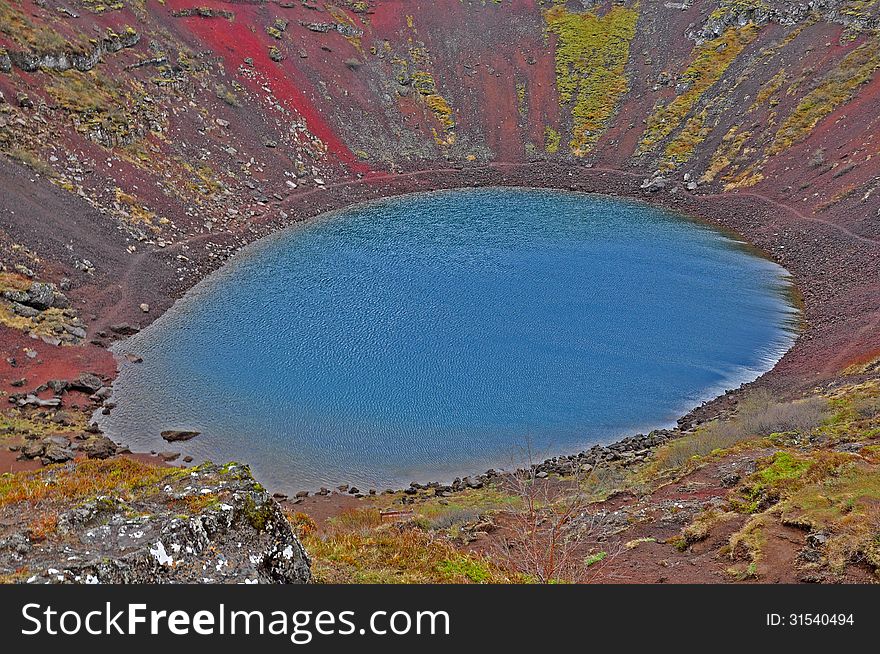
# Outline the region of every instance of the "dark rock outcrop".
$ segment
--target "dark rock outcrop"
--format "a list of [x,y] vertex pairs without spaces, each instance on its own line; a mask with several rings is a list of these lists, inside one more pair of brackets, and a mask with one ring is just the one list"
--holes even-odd
[[93,43],[92,47],[88,49],[53,52],[16,51],[10,50],[6,55],[12,65],[25,72],[35,72],[39,70],[48,70],[61,72],[73,69],[83,72],[91,70],[100,62],[103,55],[135,46],[140,40],[140,35],[132,29],[125,29],[122,34],[111,33]]
[[26,574],[21,580],[30,583],[303,583],[311,582],[310,560],[280,508],[263,487],[255,481],[246,465],[205,465],[175,475],[147,498],[128,500],[121,496],[98,496],[58,515],[56,533],[43,540],[33,539],[27,529],[0,527],[0,575]]

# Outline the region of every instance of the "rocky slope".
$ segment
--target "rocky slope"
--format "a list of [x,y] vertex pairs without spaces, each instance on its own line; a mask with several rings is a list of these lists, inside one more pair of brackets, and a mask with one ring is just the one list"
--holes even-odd
[[[111,322],[146,322],[138,308],[145,303],[159,310],[248,241],[317,211],[357,200],[351,183],[397,185],[421,171],[520,166],[515,183],[541,184],[547,165],[567,169],[564,186],[588,179],[590,170],[616,170],[648,180],[644,189],[711,199],[718,193],[762,206],[725,223],[790,267],[809,259],[810,275],[828,277],[827,290],[801,289],[817,303],[844,289],[850,309],[842,335],[876,322],[875,286],[862,261],[872,261],[879,221],[877,120],[880,3],[872,0],[628,2],[352,0],[329,2],[115,2],[10,0],[0,5],[0,146],[5,154],[0,226],[7,270],[21,265],[58,284],[65,276],[88,297],[89,311],[112,314],[94,330],[106,332]],[[869,329],[855,349],[836,336],[837,368],[871,359],[880,348],[879,330]],[[429,175],[437,184],[486,183],[466,174],[452,181]],[[16,160],[31,168],[33,180],[10,168]],[[42,189],[47,179],[63,194]],[[787,239],[810,251],[795,252]]]

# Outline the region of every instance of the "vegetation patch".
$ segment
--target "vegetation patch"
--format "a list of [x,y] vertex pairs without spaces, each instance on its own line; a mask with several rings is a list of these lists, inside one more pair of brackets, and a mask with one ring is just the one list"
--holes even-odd
[[657,106],[648,118],[646,130],[642,137],[639,148],[640,153],[648,152],[677,129],[703,96],[705,92],[718,82],[730,66],[746,47],[754,41],[759,31],[756,25],[750,24],[740,28],[730,28],[719,37],[696,47],[693,55],[692,62],[681,76],[679,83],[684,85],[688,88],[667,104]]
[[189,474],[191,471],[174,468],[163,468],[125,458],[117,458],[105,460],[85,460],[67,464],[50,466],[34,471],[3,474],[0,478],[0,507],[22,502],[33,505],[46,502],[70,504],[87,500],[100,495],[112,494],[129,500],[148,495],[156,490],[158,484]]
[[67,40],[52,28],[42,25],[36,25],[27,18],[24,13],[17,9],[9,2],[1,2],[0,7],[0,31],[21,47],[38,52],[59,52],[70,49],[71,45]]
[[303,542],[313,561],[313,574],[318,582],[331,583],[506,583],[512,580],[486,559],[458,551],[448,539],[410,524],[382,524],[379,512],[373,509],[344,512],[332,521],[325,533],[320,535],[312,531],[304,532]]
[[591,12],[581,13],[570,12],[564,5],[557,5],[545,12],[546,30],[557,37],[555,53],[556,61],[556,80],[560,103],[564,106],[571,106],[573,125],[570,147],[574,156],[582,156],[591,151],[615,114],[621,100],[629,88],[626,69],[639,15],[637,4],[634,9],[616,4],[603,17]]
[[880,39],[874,37],[858,47],[849,54],[805,96],[781,126],[768,150],[769,155],[778,154],[794,144],[807,138],[817,124],[839,107],[853,99],[861,87],[872,79],[873,75],[880,67]]
[[789,433],[808,435],[823,425],[829,415],[829,402],[824,398],[818,397],[790,402],[777,402],[767,392],[755,391],[741,401],[736,414],[732,419],[715,421],[699,429],[695,433],[673,441],[659,448],[652,463],[641,473],[647,478],[699,465],[705,457],[712,455],[720,456],[738,447],[755,447],[755,442],[778,433]]

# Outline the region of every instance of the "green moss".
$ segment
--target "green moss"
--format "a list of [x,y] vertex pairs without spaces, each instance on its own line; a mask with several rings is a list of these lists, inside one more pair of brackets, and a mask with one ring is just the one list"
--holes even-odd
[[688,89],[667,104],[658,105],[648,118],[647,125],[638,150],[642,153],[652,150],[657,144],[675,131],[693,109],[707,90],[717,83],[742,51],[756,38],[759,30],[757,26],[750,24],[742,28],[730,28],[720,37],[696,47],[693,54],[692,62],[681,76],[681,82],[689,85]]
[[472,583],[481,584],[491,583],[493,576],[493,572],[485,561],[476,559],[463,555],[458,555],[441,561],[437,566],[438,572],[450,581],[455,581],[461,578],[466,579]]
[[571,106],[573,125],[570,147],[573,154],[582,156],[592,150],[601,135],[605,131],[629,85],[626,72],[631,43],[634,37],[638,18],[638,5],[633,8],[616,5],[602,17],[591,12],[581,13],[570,12],[561,4],[545,11],[546,31],[557,36],[555,52],[557,89],[562,107]]
[[548,125],[545,129],[545,150],[550,154],[556,154],[559,150],[561,142],[561,137],[560,133]]
[[607,558],[607,552],[601,551],[590,555],[585,559],[584,563],[588,567],[595,565]]
[[854,50],[844,58],[836,68],[824,77],[816,88],[805,96],[780,127],[768,151],[770,155],[780,153],[792,145],[807,138],[817,124],[840,106],[850,101],[858,92],[862,86],[871,80],[874,74],[880,67],[880,38],[874,37]]
[[264,530],[269,521],[272,516],[272,509],[270,503],[263,503],[258,506],[253,498],[248,497],[245,503],[244,512],[245,517],[251,526],[258,531]]
[[797,458],[785,451],[774,454],[768,466],[758,472],[759,479],[766,485],[777,485],[786,481],[799,479],[812,465],[811,461]]

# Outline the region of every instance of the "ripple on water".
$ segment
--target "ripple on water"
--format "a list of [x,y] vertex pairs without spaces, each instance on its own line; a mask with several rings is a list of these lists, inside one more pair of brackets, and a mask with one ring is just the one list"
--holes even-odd
[[257,244],[197,287],[152,326],[123,345],[144,357],[144,364],[124,364],[115,388],[116,409],[101,424],[110,435],[138,450],[168,449],[158,434],[169,428],[196,429],[203,434],[178,449],[199,459],[246,461],[271,487],[289,490],[348,482],[369,488],[451,477],[518,462],[526,445],[543,455],[571,451],[638,430],[668,424],[694,404],[767,372],[793,342],[796,313],[786,299],[789,287],[785,270],[752,254],[721,233],[642,204],[583,194],[509,189],[453,191],[396,198],[332,214]]

